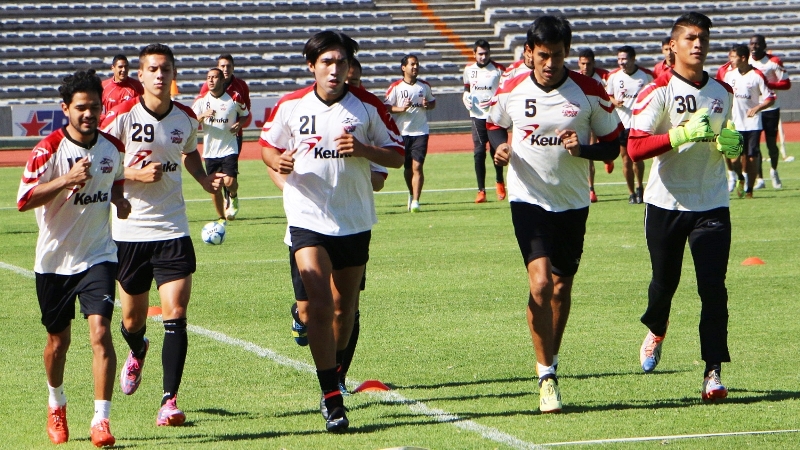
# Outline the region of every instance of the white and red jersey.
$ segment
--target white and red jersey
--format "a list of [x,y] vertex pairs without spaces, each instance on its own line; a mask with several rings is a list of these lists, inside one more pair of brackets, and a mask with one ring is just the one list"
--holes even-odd
[[232,95],[225,92],[218,98],[213,96],[210,92],[196,100],[192,107],[193,112],[198,116],[208,110],[213,111],[213,115],[204,119],[202,123],[204,135],[203,158],[220,158],[238,153],[237,135],[230,131],[233,125],[237,123],[238,118],[248,116],[249,112],[237,92]]
[[261,145],[275,148],[282,152],[294,151],[294,169],[287,177],[283,192],[284,206],[289,226],[295,226],[331,236],[346,236],[370,230],[377,221],[370,177],[370,159],[339,154],[335,139],[347,132],[360,142],[404,153],[402,137],[386,108],[377,97],[363,89],[349,87],[343,98],[329,105],[317,97],[314,85],[283,96],[277,103],[264,126],[259,141]]
[[[763,58],[756,60],[751,55],[748,63],[763,73],[766,78],[768,87],[774,91],[779,90],[790,90],[791,84],[788,72],[786,71],[780,58],[770,54],[766,54]],[[775,103],[770,107],[762,111],[771,111],[780,108],[779,101],[776,97]]]
[[469,93],[471,105],[469,112],[471,118],[487,119],[490,102],[499,85],[501,76],[505,70],[505,67],[493,61],[491,61],[481,68],[476,62],[465,67],[463,74],[463,81],[465,88]]
[[114,240],[128,242],[147,242],[174,239],[189,235],[189,229],[181,181],[183,155],[196,151],[198,122],[193,111],[180,103],[172,102],[169,110],[163,115],[159,116],[145,107],[141,97],[127,101],[110,112],[102,126],[105,131],[121,140],[125,146],[125,167],[140,169],[151,163],[162,163],[163,177],[154,184],[128,180],[125,185],[125,196],[132,204],[132,210],[127,220],[113,219],[112,230]]
[[429,127],[427,117],[427,110],[422,107],[422,100],[426,99],[428,103],[434,102],[435,98],[432,93],[431,86],[426,82],[418,78],[414,84],[409,84],[401,79],[391,84],[387,90],[384,103],[388,106],[402,107],[405,103],[406,99],[411,99],[411,106],[408,110],[397,113],[392,113],[393,117],[398,128],[402,136],[419,136],[429,134]]
[[670,129],[685,124],[698,109],[707,108],[711,128],[717,135],[730,119],[733,100],[733,93],[727,84],[710,78],[705,71],[702,83],[694,83],[680,76],[673,70],[654,81],[641,92],[636,103],[628,150],[632,158],[637,161],[637,149],[633,142],[639,138],[658,137],[664,140],[667,151],[654,157],[644,197],[645,202],[664,209],[688,211],[703,211],[729,206],[726,169],[723,154],[716,149],[715,139],[699,142],[689,142],[677,148],[670,149],[668,133]]
[[512,79],[519,75],[523,73],[528,73],[533,70],[526,65],[525,66],[524,59],[520,59],[508,66],[502,74],[499,82],[498,89],[502,88],[506,80]]
[[767,82],[765,76],[758,70],[749,65],[749,70],[743,74],[738,70],[730,70],[725,73],[723,81],[733,89],[734,99],[732,110],[732,117],[737,131],[753,131],[762,129],[761,113],[756,114],[752,117],[747,117],[747,111],[752,108],[757,106],[763,102],[776,97],[773,91],[767,87]]
[[597,81],[606,89],[608,77],[610,76],[611,72],[607,70],[599,68],[595,68],[593,73],[591,77]]
[[574,129],[581,144],[588,146],[593,132],[599,140],[607,142],[616,139],[622,129],[618,118],[606,93],[598,82],[576,72],[566,70],[567,74],[561,83],[553,87],[544,87],[535,82],[530,73],[520,75],[507,81],[492,100],[488,122],[507,129],[512,127],[512,150],[507,181],[509,200],[536,204],[548,211],[558,212],[590,206],[587,159],[571,156],[565,148],[556,130]]
[[638,94],[644,87],[653,81],[652,71],[636,66],[636,70],[630,75],[623,70],[618,68],[610,72],[606,84],[606,90],[609,96],[623,101],[623,105],[615,109],[620,118],[624,128],[629,129],[631,126],[632,110]]
[[90,171],[91,177],[79,186],[61,190],[53,200],[34,209],[39,231],[36,248],[34,271],[41,274],[50,273],[69,275],[80,273],[99,263],[106,262],[117,262],[116,247],[111,237],[110,221],[112,184],[124,183],[124,168],[123,163],[124,147],[120,141],[109,135],[98,133],[95,141],[89,144],[82,144],[70,138],[64,127],[47,136],[35,146],[28,159],[18,191],[17,205],[20,209],[26,204],[36,187],[67,174],[78,160],[88,158],[91,163]]
[[[233,98],[236,93],[242,102],[243,102],[248,112],[251,110],[251,103],[249,87],[245,81],[232,75],[230,81],[225,84],[225,92],[229,94]],[[195,101],[207,94],[210,91],[206,82],[201,87],[200,92],[195,99]],[[249,114],[247,119],[244,123],[237,136],[241,136],[244,128],[249,125],[252,118]]]
[[120,82],[115,82],[113,77],[103,81],[102,101],[104,108],[104,114],[107,114],[111,109],[128,100],[144,93],[143,86],[139,80],[129,77]]

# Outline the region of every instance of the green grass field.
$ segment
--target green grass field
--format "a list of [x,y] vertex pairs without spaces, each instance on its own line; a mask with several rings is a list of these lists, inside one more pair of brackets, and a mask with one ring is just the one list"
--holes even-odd
[[[784,190],[757,190],[755,200],[731,200],[734,235],[728,278],[732,363],[724,365],[723,378],[731,393],[722,403],[704,405],[699,394],[702,375],[697,328],[700,305],[690,255],[686,252],[682,282],[674,300],[670,329],[656,374],[641,374],[637,353],[646,329],[638,320],[645,307],[650,265],[643,233],[643,206],[628,204],[620,168],[608,176],[598,163],[597,190],[601,201],[591,206],[583,260],[575,281],[573,310],[560,355],[559,374],[565,408],[563,415],[539,415],[534,354],[525,320],[526,276],[513,233],[507,201],[476,205],[471,154],[433,154],[428,157],[421,214],[407,214],[402,172],[394,169],[376,200],[380,222],[373,233],[366,291],[361,295],[362,332],[350,380],[379,379],[393,388],[389,395],[362,393],[346,398],[352,428],[346,435],[328,435],[318,410],[319,392],[307,348],[298,347],[289,335],[289,307],[293,298],[284,243],[285,219],[280,198],[258,160],[241,163],[241,217],[229,225],[225,244],[207,247],[198,239],[202,225],[214,218],[212,204],[196,183],[187,183],[188,212],[199,260],[188,320],[193,329],[179,404],[187,412],[187,426],[176,429],[154,426],[161,393],[160,347],[164,335],[159,322],[148,322],[151,350],[140,391],[128,398],[115,389],[111,423],[119,448],[373,449],[408,446],[442,449],[534,448],[542,444],[607,439],[790,430],[800,428],[800,372],[795,358],[800,354],[797,277],[800,264],[800,162],[781,164]],[[45,433],[47,391],[42,359],[45,332],[40,323],[32,272],[37,231],[33,213],[18,213],[14,205],[22,168],[2,168],[0,185],[7,194],[0,199],[0,286],[5,304],[0,313],[0,448],[53,448]],[[75,320],[66,376],[71,442],[58,448],[86,448],[93,405],[88,332],[84,319]],[[601,448],[648,449],[667,443],[673,448],[794,448],[800,441],[798,432],[605,443]],[[119,366],[128,350],[115,330]],[[741,266],[750,255],[762,258],[766,265]]]

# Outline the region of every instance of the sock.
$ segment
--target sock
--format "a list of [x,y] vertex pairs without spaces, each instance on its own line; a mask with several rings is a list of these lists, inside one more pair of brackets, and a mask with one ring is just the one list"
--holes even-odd
[[104,419],[109,419],[110,416],[111,402],[110,400],[94,400],[95,406],[94,416],[91,422],[91,426],[94,426]]
[[704,379],[710,371],[717,371],[720,375],[721,373],[721,364],[719,363],[708,363],[707,361],[706,366],[704,373]]
[[734,171],[728,171],[729,177],[729,179],[733,180],[738,179],[738,176],[736,172]]
[[338,363],[341,365],[340,370],[340,382],[345,383],[346,376],[353,359],[356,346],[358,341],[360,329],[360,311],[356,311],[353,329],[349,340],[347,346],[343,351],[342,360]]
[[336,366],[332,368],[323,370],[317,370],[317,375],[324,399],[326,407],[329,413],[338,407],[343,407],[343,400],[338,388],[338,371]]
[[162,405],[168,400],[176,396],[178,389],[180,385],[185,363],[188,346],[188,338],[186,330],[186,318],[166,320],[163,323],[165,331],[162,353],[162,364],[164,373],[163,378],[163,386],[164,396],[162,399]]
[[48,403],[49,407],[53,408],[60,407],[66,405],[67,401],[63,385],[56,387],[51,387],[48,382],[48,386],[49,394]]
[[546,366],[541,364],[537,362],[537,373],[540,380],[541,380],[547,375],[555,375],[555,370],[553,366]]
[[131,350],[137,358],[143,358],[145,355],[145,351],[146,347],[144,341],[146,329],[146,323],[138,332],[129,332],[121,322],[120,329],[122,335]]
[[554,369],[557,366],[558,364],[559,359],[557,354],[554,354],[552,360]]

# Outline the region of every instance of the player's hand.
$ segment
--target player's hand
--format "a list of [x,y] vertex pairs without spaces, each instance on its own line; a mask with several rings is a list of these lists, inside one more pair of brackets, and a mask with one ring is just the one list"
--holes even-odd
[[88,158],[81,158],[71,167],[70,171],[66,174],[64,179],[66,183],[65,188],[70,189],[76,186],[83,185],[85,181],[93,177],[90,173],[91,163]]
[[427,109],[429,103],[425,97],[423,97],[421,102],[422,108]]
[[556,129],[556,133],[561,140],[564,147],[572,156],[580,156],[581,152],[580,143],[576,131],[571,129],[560,131]]
[[120,219],[127,219],[132,209],[130,202],[126,198],[122,198],[114,202],[117,212],[117,217]]
[[146,162],[144,166],[138,172],[137,177],[137,181],[146,183],[150,183],[160,181],[163,175],[163,170],[161,162]]
[[750,118],[754,117],[760,112],[758,106],[751,108],[746,112],[747,117]]
[[334,139],[336,146],[336,150],[343,155],[349,154],[353,156],[362,156],[366,147],[351,134],[345,132],[344,134]]
[[732,159],[738,158],[743,150],[743,137],[739,132],[735,130],[735,127],[732,121],[728,121],[727,127],[722,129],[716,140],[717,150],[724,154],[727,158]]
[[216,173],[210,174],[203,178],[200,183],[204,190],[210,193],[215,193],[221,188],[225,173]]
[[472,97],[470,93],[465,91],[462,96],[462,100],[464,105],[467,109],[467,110],[471,110],[472,108]]
[[215,113],[215,111],[210,109],[207,109],[197,117],[199,121],[202,121],[207,118],[213,117]]
[[493,161],[496,166],[502,167],[508,165],[510,161],[510,157],[512,152],[512,147],[507,143],[503,143],[496,148],[494,157]]
[[230,131],[233,134],[239,134],[237,133],[241,130],[242,124],[242,123],[237,121],[231,128]]
[[292,149],[284,152],[280,154],[278,161],[278,167],[274,170],[281,174],[287,174],[292,173],[295,159],[294,160],[294,155],[297,149]]
[[412,107],[412,103],[410,98],[405,98],[403,101],[402,108],[406,111]]
[[715,134],[710,126],[708,112],[708,108],[702,108],[696,111],[685,124],[669,130],[670,143],[674,149],[688,142],[697,142],[714,138]]

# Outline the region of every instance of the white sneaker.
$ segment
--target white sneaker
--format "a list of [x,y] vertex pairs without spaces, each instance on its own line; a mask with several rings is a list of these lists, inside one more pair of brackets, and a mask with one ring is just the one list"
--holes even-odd
[[418,201],[412,201],[409,209],[412,213],[420,212],[420,206]]
[[735,171],[729,171],[728,174],[728,191],[732,193],[735,188],[738,177]]
[[765,183],[763,179],[764,178],[757,178],[755,183],[753,189],[761,189],[765,187]]
[[782,188],[782,184],[779,177],[777,170],[773,169],[770,169],[770,171],[772,186],[775,189],[780,189]]

